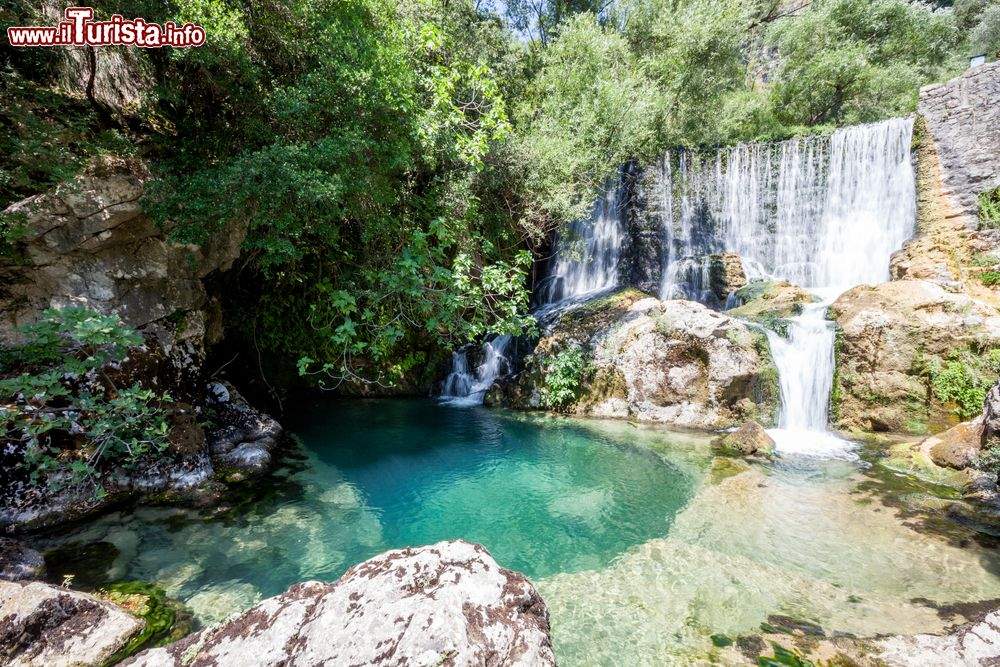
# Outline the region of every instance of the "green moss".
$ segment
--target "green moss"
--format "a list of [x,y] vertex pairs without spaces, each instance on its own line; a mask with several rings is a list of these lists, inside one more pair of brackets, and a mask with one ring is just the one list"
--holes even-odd
[[984,272],[979,275],[979,278],[982,284],[988,287],[992,287],[1000,284],[1000,271],[989,270]]
[[192,628],[192,617],[180,603],[167,598],[165,592],[159,587],[141,581],[124,581],[111,584],[95,591],[95,595],[118,605],[145,621],[145,627],[108,660],[108,665],[118,662],[146,648],[160,646],[176,641],[190,632]]
[[739,304],[744,304],[762,297],[773,293],[775,284],[772,280],[757,279],[750,282],[746,285],[735,292],[735,298]]
[[723,634],[713,634],[710,638],[712,642],[715,647],[722,648],[730,646],[733,644],[733,640],[727,636]]

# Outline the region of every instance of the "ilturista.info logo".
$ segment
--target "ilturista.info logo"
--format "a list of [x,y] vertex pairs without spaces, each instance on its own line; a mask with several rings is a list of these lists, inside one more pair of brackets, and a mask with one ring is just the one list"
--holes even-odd
[[55,26],[13,26],[7,28],[7,35],[10,45],[16,47],[68,46],[103,46],[122,45],[146,48],[159,48],[168,46],[178,48],[198,47],[205,43],[206,35],[204,28],[193,23],[177,24],[171,21],[161,24],[147,21],[141,18],[127,19],[117,14],[111,16],[109,20],[103,21],[94,20],[95,13],[93,7],[68,7],[64,13],[65,18]]

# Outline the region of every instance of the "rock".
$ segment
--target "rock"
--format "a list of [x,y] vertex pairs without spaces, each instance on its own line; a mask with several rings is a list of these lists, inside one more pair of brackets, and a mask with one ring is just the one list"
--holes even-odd
[[47,307],[84,306],[103,312],[117,312],[126,324],[141,330],[154,324],[174,334],[171,340],[164,341],[166,348],[181,340],[194,339],[200,349],[208,315],[209,300],[201,279],[212,271],[228,269],[237,256],[246,230],[238,226],[203,248],[172,243],[165,232],[143,213],[140,201],[150,174],[141,162],[106,157],[90,164],[79,177],[52,190],[11,205],[3,213],[24,216],[27,232],[20,245],[25,262],[0,267],[0,274],[8,282],[0,306],[9,315],[0,322],[0,342],[16,341],[16,325],[36,320]]
[[841,295],[831,307],[830,312],[838,327],[837,370],[833,392],[834,424],[842,430],[881,431],[923,434],[946,429],[958,422],[953,406],[940,401],[929,385],[927,369],[934,365],[941,366],[957,356],[977,383],[993,381],[983,363],[990,350],[1000,349],[1000,310],[988,303],[924,280],[900,280],[873,286],[859,286]]
[[214,383],[224,388],[224,393],[217,390],[212,391],[210,401],[214,420],[220,425],[209,433],[208,442],[213,462],[217,467],[234,469],[246,473],[258,473],[267,469],[271,462],[271,453],[276,447],[283,428],[276,420],[252,407],[230,383]]
[[711,254],[709,261],[710,288],[720,303],[726,303],[730,295],[736,292],[747,285],[747,280],[740,255],[733,253]]
[[39,582],[0,582],[0,662],[11,667],[28,666],[47,667],[77,665],[103,665],[144,628],[144,622],[132,616],[117,606],[85,594],[59,588]]
[[982,446],[1000,445],[1000,383],[996,383],[988,393],[985,401],[982,419],[983,423],[982,440]]
[[734,293],[734,301],[739,304],[727,311],[728,315],[757,323],[783,336],[787,336],[788,319],[801,314],[804,305],[815,302],[817,298],[807,291],[786,281],[754,280]]
[[962,625],[942,635],[893,636],[876,640],[874,647],[883,664],[891,666],[920,667],[936,667],[940,665],[987,665],[1000,663],[1000,610],[993,610],[977,621]]
[[971,421],[962,423],[942,433],[928,438],[921,444],[921,448],[927,451],[931,459],[936,465],[960,470],[970,467],[980,450],[983,432],[983,421],[981,417]]
[[243,614],[166,647],[148,650],[127,661],[126,665],[157,667],[199,664],[225,666],[260,665],[375,664],[554,665],[547,608],[530,582],[521,575],[499,567],[484,547],[455,540],[425,547],[389,551],[353,567],[336,584],[309,582],[297,584],[281,595],[264,601]]
[[718,440],[718,445],[723,452],[741,456],[751,456],[756,455],[768,457],[773,455],[776,443],[767,433],[763,426],[755,421],[749,421],[742,425],[738,430],[723,437]]
[[943,188],[956,214],[962,216],[968,228],[974,228],[978,220],[978,194],[1000,185],[1000,135],[995,131],[1000,124],[1000,105],[996,104],[1000,83],[1000,62],[993,62],[967,70],[960,76],[946,83],[923,87],[919,95],[918,113],[926,125],[927,139],[931,140],[941,165],[941,177]]
[[44,558],[40,553],[27,547],[14,539],[0,537],[0,580],[12,581],[20,581],[40,578],[44,569]]
[[699,428],[730,428],[752,419],[771,424],[779,404],[779,390],[765,335],[730,317],[689,301],[662,301],[628,289],[564,314],[548,328],[533,352],[525,361],[525,370],[491,395],[490,400],[522,410],[550,407],[546,405],[546,374],[559,354],[572,347],[581,349],[587,362],[579,378],[575,399],[560,407],[565,411],[582,415],[625,418]]

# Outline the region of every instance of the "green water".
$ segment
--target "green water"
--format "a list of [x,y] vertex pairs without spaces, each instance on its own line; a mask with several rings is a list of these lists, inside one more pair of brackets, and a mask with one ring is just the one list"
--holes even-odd
[[460,538],[483,543],[502,565],[525,572],[534,580],[550,609],[556,653],[562,664],[687,664],[708,657],[728,664],[734,656],[712,647],[711,634],[754,634],[770,614],[783,614],[817,623],[827,631],[866,635],[941,631],[947,623],[933,606],[1000,598],[1000,562],[994,549],[943,519],[945,501],[929,492],[941,489],[877,465],[790,457],[765,465],[713,458],[708,437],[614,422],[562,420],[442,406],[422,401],[353,401],[304,405],[285,422],[301,441],[300,451],[271,477],[255,485],[259,496],[227,513],[155,508],[115,514],[49,539],[39,546],[89,545],[89,558],[71,563],[66,551],[53,560],[55,577],[75,573],[77,584],[132,577],[155,582],[186,603],[202,623],[211,623],[305,579],[334,580],[351,565],[389,548]]

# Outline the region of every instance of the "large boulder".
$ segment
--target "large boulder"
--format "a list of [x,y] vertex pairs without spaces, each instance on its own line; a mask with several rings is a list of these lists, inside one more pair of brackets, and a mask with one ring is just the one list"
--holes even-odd
[[921,449],[927,452],[930,458],[936,465],[961,470],[968,468],[973,464],[981,449],[983,434],[983,421],[980,417],[970,421],[961,423],[939,434],[927,438],[921,445]]
[[145,623],[114,604],[80,593],[37,582],[0,582],[0,663],[13,667],[51,667],[105,664],[143,630]]
[[830,312],[838,327],[837,358],[838,365],[833,394],[835,424],[843,430],[905,432],[918,434],[943,430],[960,421],[955,405],[940,398],[933,386],[933,377],[950,364],[961,381],[971,386],[988,386],[995,381],[995,373],[986,362],[992,350],[1000,350],[1000,310],[989,303],[926,280],[900,280],[873,286],[859,286],[843,294],[833,305]]
[[352,568],[336,583],[303,582],[218,626],[200,632],[170,646],[145,651],[124,664],[158,667],[194,664],[241,667],[252,664],[291,667],[300,665],[443,664],[470,665],[554,665],[547,608],[531,583],[520,574],[501,568],[482,546],[454,540],[425,547],[386,552]]
[[[623,418],[701,428],[730,428],[754,419],[770,425],[776,416],[780,393],[765,334],[736,319],[689,301],[661,301],[628,289],[565,314],[550,326],[525,363],[525,370],[490,396],[491,400],[521,409],[558,409],[575,414]],[[568,354],[580,354],[584,363],[563,364]],[[576,374],[568,377],[567,367]]]

